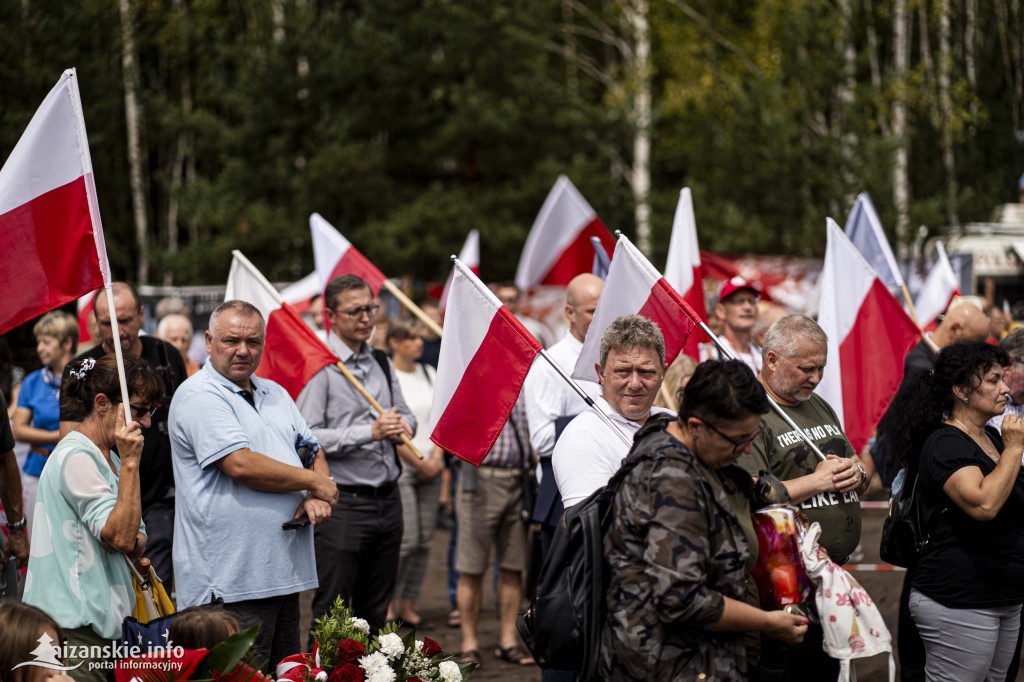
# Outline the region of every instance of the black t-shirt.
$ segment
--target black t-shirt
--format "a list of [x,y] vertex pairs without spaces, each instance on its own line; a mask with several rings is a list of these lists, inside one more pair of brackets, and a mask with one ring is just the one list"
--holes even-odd
[[[139,467],[142,509],[146,509],[151,503],[164,499],[174,484],[170,442],[167,422],[171,398],[175,390],[188,377],[182,356],[173,346],[152,336],[141,336],[142,348],[141,357],[150,364],[164,383],[166,393],[158,402],[159,407],[151,418],[151,426],[142,430],[144,445]],[[74,363],[86,358],[98,359],[107,354],[99,344],[78,356],[65,367],[63,376],[65,380]],[[81,422],[85,415],[71,413],[61,408],[60,421]]]
[[937,358],[937,354],[926,341],[921,340],[909,351],[905,357],[904,364],[904,382],[908,381],[908,378],[913,378],[916,374],[934,369]]
[[[1024,475],[1018,471],[1016,482],[1006,502],[992,521],[975,521],[956,505],[942,490],[944,484],[959,468],[977,466],[984,475],[989,475],[997,465],[967,434],[954,426],[943,425],[926,439],[921,455],[918,494],[924,523],[930,534],[919,563],[910,571],[911,586],[948,608],[970,608],[1004,606],[1024,603]],[[994,429],[987,429],[988,436],[999,451],[1003,450],[1003,441]]]
[[[0,419],[0,454],[6,453],[14,449],[15,443],[12,431],[10,419],[7,416],[8,407],[5,399],[2,393],[0,393],[0,415],[3,415]],[[0,462],[0,466],[4,465]]]

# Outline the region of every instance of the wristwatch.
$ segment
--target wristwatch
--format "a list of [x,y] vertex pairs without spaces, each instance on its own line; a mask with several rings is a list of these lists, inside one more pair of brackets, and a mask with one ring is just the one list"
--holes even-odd
[[27,526],[27,517],[23,516],[19,522],[11,523],[8,519],[7,528],[11,530],[24,530]]
[[862,464],[858,463],[856,465],[861,475],[861,482],[867,481],[868,479],[867,473],[865,469]]

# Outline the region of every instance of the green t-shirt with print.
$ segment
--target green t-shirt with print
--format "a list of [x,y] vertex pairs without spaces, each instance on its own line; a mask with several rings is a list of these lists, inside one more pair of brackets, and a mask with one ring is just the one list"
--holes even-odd
[[[812,473],[820,460],[801,437],[773,410],[763,417],[767,428],[753,443],[752,452],[741,456],[737,463],[755,477],[763,470],[768,470],[783,481],[789,481]],[[799,507],[812,522],[817,521],[822,529],[820,544],[836,563],[844,563],[860,541],[862,519],[859,499],[855,491],[820,493],[802,502]],[[837,416],[827,402],[813,393],[810,398],[794,406],[780,406],[826,456],[852,457],[856,454],[852,446],[841,430]]]

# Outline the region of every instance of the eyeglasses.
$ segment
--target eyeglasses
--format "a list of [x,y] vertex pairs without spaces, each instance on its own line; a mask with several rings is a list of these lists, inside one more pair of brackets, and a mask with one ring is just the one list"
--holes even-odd
[[346,315],[353,319],[360,319],[365,314],[372,318],[378,314],[380,310],[380,306],[376,304],[344,311],[339,311],[332,309],[332,311]]
[[760,298],[756,296],[738,296],[734,295],[722,302],[729,304],[733,304],[740,305],[749,303],[756,306],[760,302]]
[[747,446],[765,431],[767,425],[762,421],[757,430],[749,437],[739,440],[733,438],[727,435],[708,422],[702,420],[703,424],[730,443],[734,446],[733,454],[735,454]]
[[128,404],[131,410],[133,415],[136,419],[140,419],[148,413],[152,417],[160,406],[157,404],[146,408]]

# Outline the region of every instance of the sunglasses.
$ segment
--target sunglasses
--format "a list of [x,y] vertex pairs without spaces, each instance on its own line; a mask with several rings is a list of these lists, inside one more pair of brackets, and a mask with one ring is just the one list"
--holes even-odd
[[130,409],[135,419],[140,419],[148,414],[152,417],[160,406],[158,403],[147,408],[137,406],[129,404]]

